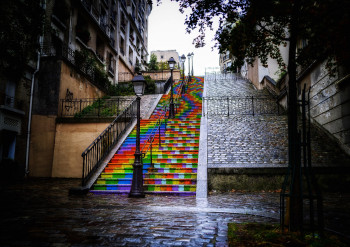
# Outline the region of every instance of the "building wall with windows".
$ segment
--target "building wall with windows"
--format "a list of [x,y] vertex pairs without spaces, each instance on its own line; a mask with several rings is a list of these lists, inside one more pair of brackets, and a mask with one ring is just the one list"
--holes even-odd
[[162,62],[167,64],[169,59],[172,57],[173,57],[176,62],[176,68],[181,68],[180,59],[179,53],[175,50],[157,50],[155,51],[151,51],[151,54],[155,54],[157,57],[157,62]]
[[220,72],[223,73],[225,73],[229,70],[227,70],[233,63],[231,56],[229,51],[225,51],[227,52],[220,54],[219,59]]
[[[31,138],[30,159],[29,167],[31,176],[40,177],[49,177],[56,176],[54,171],[55,139],[58,130],[57,119],[59,115],[62,100],[68,95],[73,99],[92,98],[98,98],[106,95],[109,84],[117,84],[121,74],[128,74],[131,80],[137,67],[144,68],[146,64],[148,53],[148,17],[153,7],[147,0],[47,0],[45,8],[46,14],[46,26],[42,46],[40,67],[35,84],[35,95],[34,99]],[[92,140],[100,134],[94,131],[91,135]],[[82,164],[71,164],[70,165],[80,167]],[[77,153],[80,159],[81,154]]]

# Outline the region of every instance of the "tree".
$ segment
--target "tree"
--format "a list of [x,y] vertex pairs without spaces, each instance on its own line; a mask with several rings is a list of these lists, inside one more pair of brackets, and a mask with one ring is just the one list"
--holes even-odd
[[34,58],[37,50],[39,47],[38,39],[41,34],[44,21],[44,14],[40,0],[28,0],[24,1],[20,0],[14,0],[12,1],[1,1],[0,6],[0,52],[1,56],[0,61],[1,66],[0,69],[0,73],[9,79],[14,81],[18,81],[21,78],[30,59]]
[[148,69],[151,71],[155,71],[159,69],[158,66],[157,60],[157,56],[153,53],[152,52],[150,59],[150,61],[148,65]]
[[[350,25],[350,0],[326,0],[322,1],[312,0],[240,0],[173,0],[180,4],[180,11],[190,7],[193,11],[187,16],[186,21],[188,33],[197,28],[200,34],[193,40],[198,48],[205,45],[204,41],[206,28],[212,28],[213,22],[213,17],[218,17],[219,23],[219,28],[216,35],[217,44],[221,51],[228,50],[232,52],[236,58],[233,66],[241,66],[245,58],[251,65],[257,57],[265,64],[269,56],[276,59],[282,69],[286,70],[289,76],[288,89],[288,121],[289,161],[293,171],[293,179],[300,180],[300,162],[296,159],[298,150],[297,141],[297,113],[296,70],[298,65],[304,66],[312,62],[327,59],[327,68],[332,75],[338,66],[342,66],[348,69],[350,64],[350,54],[349,50],[350,36],[348,29]],[[290,188],[298,194],[291,199],[290,230],[299,231],[302,227],[300,193],[300,188]],[[289,42],[289,59],[287,68],[283,62],[278,47]],[[301,49],[297,50],[297,40],[307,40],[308,45]]]

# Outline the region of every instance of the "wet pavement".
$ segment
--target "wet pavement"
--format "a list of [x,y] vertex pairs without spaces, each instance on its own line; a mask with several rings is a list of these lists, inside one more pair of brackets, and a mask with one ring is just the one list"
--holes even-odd
[[[143,199],[137,199],[129,198],[125,195],[99,195],[89,194],[85,196],[68,196],[69,188],[76,186],[79,181],[70,179],[32,179],[21,184],[1,187],[0,192],[2,197],[0,227],[0,246],[227,246],[227,222],[260,222],[279,223],[279,193],[226,193],[222,194],[212,193],[205,199],[196,199],[195,197],[147,196]],[[325,220],[327,225],[344,234],[349,234],[349,221],[350,195],[331,194],[325,199]]]

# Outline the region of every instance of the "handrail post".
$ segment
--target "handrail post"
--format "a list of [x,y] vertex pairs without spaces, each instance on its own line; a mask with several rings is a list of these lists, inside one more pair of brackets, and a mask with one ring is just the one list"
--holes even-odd
[[161,122],[159,119],[159,147],[161,147]]
[[82,186],[86,185],[85,184],[85,178],[84,180],[85,176],[85,172],[86,160],[86,153],[83,153],[82,158],[83,156],[83,164],[82,179]]
[[64,113],[63,115],[64,103],[64,99],[61,100],[62,104],[61,117],[63,117]]
[[151,156],[150,163],[152,167],[153,164],[152,153],[153,145],[152,144],[153,140],[151,140],[150,147],[151,145],[150,156]]
[[227,111],[228,109],[227,115],[229,118],[229,97],[227,97]]

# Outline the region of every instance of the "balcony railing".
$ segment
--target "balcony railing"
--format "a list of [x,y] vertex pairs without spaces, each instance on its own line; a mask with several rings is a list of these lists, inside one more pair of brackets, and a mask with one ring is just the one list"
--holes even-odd
[[82,178],[82,186],[85,186],[88,181],[100,166],[102,161],[110,151],[113,146],[121,139],[123,135],[126,131],[131,125],[134,119],[136,119],[136,115],[137,105],[135,99],[122,113],[118,115],[112,123],[96,138],[82,154],[83,163]]
[[106,99],[100,98],[98,99],[61,99],[60,103],[60,107],[59,116],[63,118],[101,118],[116,117],[128,107],[134,100],[126,99],[114,98]]
[[276,99],[267,97],[262,97],[248,96],[244,97],[238,96],[218,96],[216,97],[203,97],[202,110],[203,116],[219,116],[242,115],[275,115],[279,115],[282,111]]
[[10,96],[4,93],[0,92],[0,105],[3,105],[8,107],[17,109],[22,110],[23,110],[23,101],[19,100],[16,100],[15,97]]
[[60,59],[62,59],[68,62],[73,65],[76,70],[82,74],[91,82],[103,91],[106,91],[106,85],[100,85],[100,83],[96,80],[95,79],[95,71],[94,67],[90,64],[87,63],[79,64],[75,61],[75,51],[71,49],[68,45],[60,41],[56,41],[55,45],[51,44],[47,44],[47,43],[42,45],[42,55],[45,56],[54,56]]

